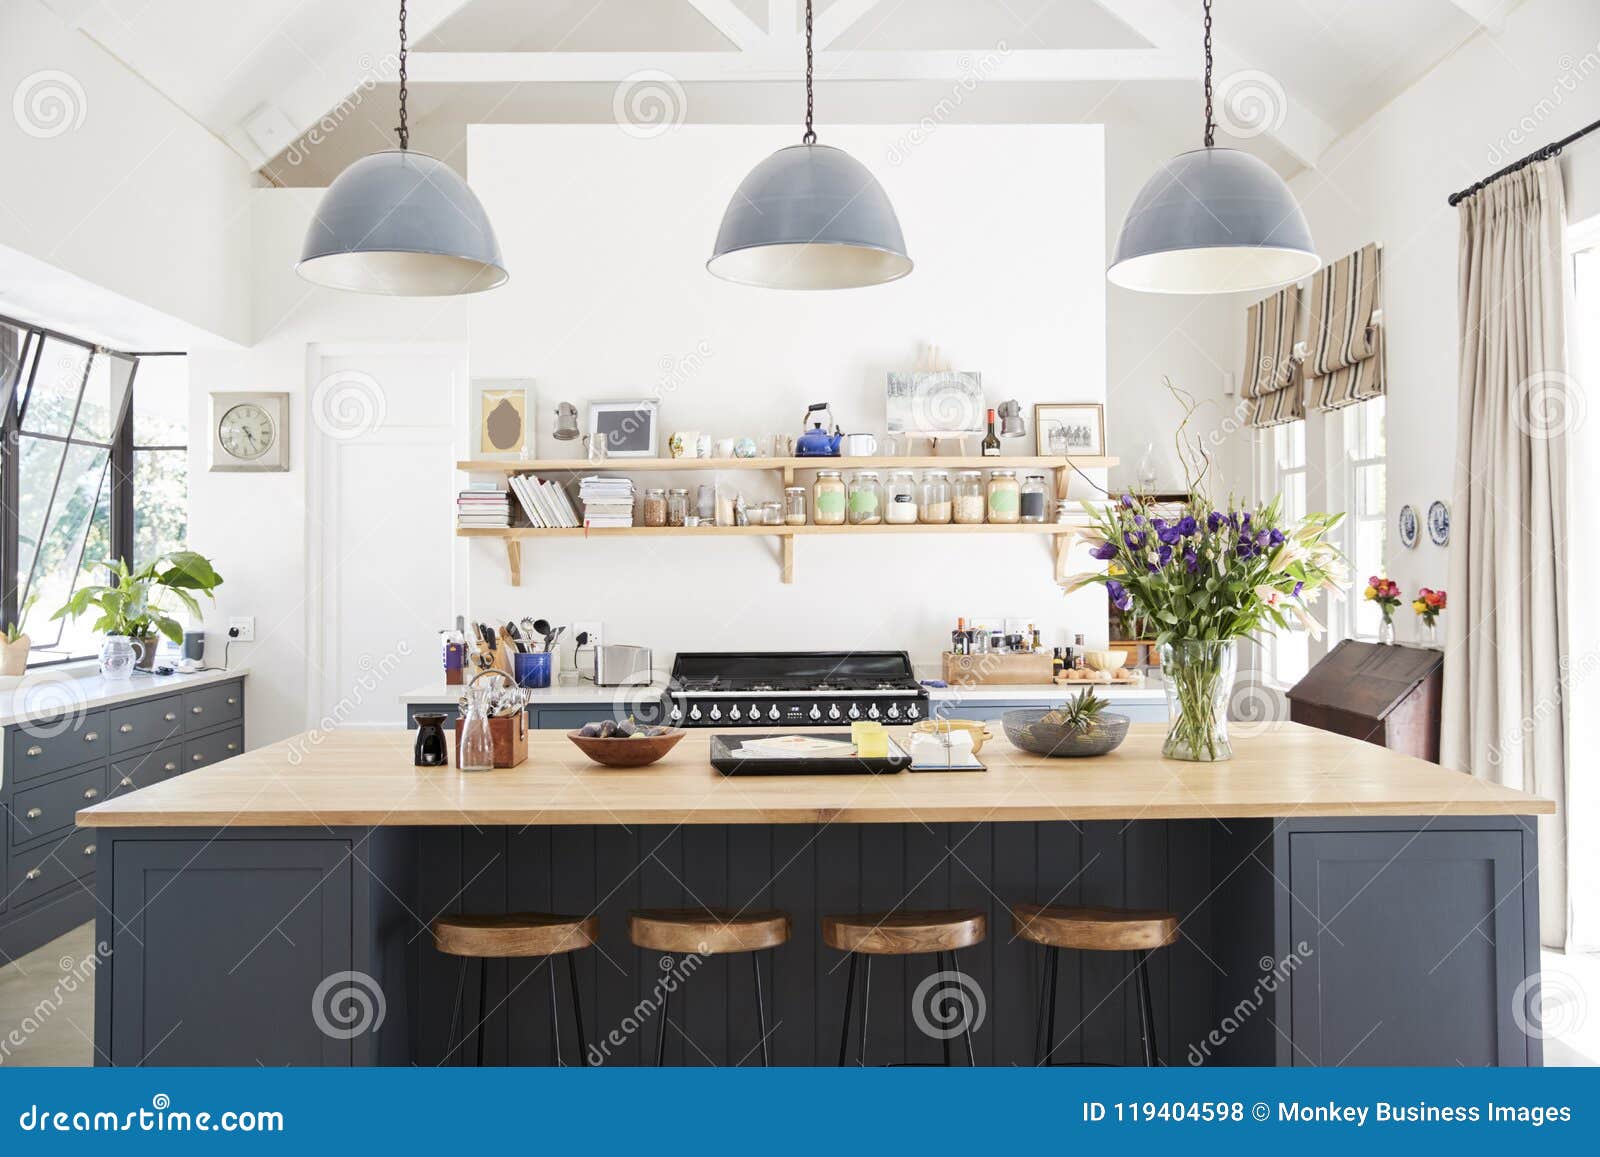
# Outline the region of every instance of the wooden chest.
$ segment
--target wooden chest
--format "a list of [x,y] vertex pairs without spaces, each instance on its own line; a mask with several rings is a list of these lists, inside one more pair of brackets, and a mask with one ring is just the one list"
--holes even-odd
[[1291,720],[1363,740],[1438,763],[1443,659],[1442,651],[1389,644],[1368,643],[1344,639],[1288,692]]

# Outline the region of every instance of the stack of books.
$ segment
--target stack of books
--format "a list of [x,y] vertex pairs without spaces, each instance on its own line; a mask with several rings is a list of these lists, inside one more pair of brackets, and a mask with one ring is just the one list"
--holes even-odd
[[530,526],[538,528],[575,528],[581,525],[576,510],[562,486],[550,480],[540,480],[534,474],[510,476],[509,483],[527,517]]
[[592,528],[629,527],[633,526],[634,484],[628,477],[596,476],[585,477],[580,484],[580,497],[584,506],[584,524]]
[[471,484],[458,494],[458,529],[503,529],[510,525],[510,507],[508,493],[495,482],[480,482]]

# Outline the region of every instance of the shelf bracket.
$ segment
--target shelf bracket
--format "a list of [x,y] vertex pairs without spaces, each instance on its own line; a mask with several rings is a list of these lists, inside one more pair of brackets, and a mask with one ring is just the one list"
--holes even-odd
[[506,538],[505,543],[511,585],[518,586],[522,585],[522,562],[521,541],[515,538]]
[[794,583],[795,541],[796,536],[792,534],[783,534],[781,538],[781,581],[786,584]]

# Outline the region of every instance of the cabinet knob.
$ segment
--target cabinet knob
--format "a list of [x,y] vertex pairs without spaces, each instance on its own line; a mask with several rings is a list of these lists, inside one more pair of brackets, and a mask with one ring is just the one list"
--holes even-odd
[[37,744],[29,746],[25,751],[26,756],[35,757],[43,754],[43,747]]
[[164,770],[169,772],[177,770],[179,766],[175,761],[169,761],[164,764]]
[[198,705],[191,708],[191,714],[198,715],[203,713],[203,707]]
[[237,744],[233,742],[228,742],[226,745],[226,750],[233,751],[237,749]]
[[25,814],[25,818],[32,820],[36,820],[42,817],[43,813],[43,809],[38,807],[31,807]]
[[169,722],[173,722],[177,721],[179,717],[176,712],[169,711],[164,714],[165,721]]
[[134,731],[134,726],[130,723],[124,723],[119,726],[119,732],[123,734],[128,734]]
[[83,850],[83,855],[87,857],[93,856],[97,850],[97,846],[94,844],[88,844]]
[[133,786],[134,781],[128,776],[121,777],[119,786],[128,787]]
[[84,734],[83,738],[85,742],[91,743],[97,741],[99,737],[98,732],[90,731]]
[[25,873],[25,880],[30,882],[39,879],[42,875],[42,868],[36,867]]
[[101,793],[99,788],[93,787],[89,787],[84,790],[82,797],[87,800],[91,800],[97,798]]
[[204,754],[196,752],[191,757],[191,761],[197,763],[202,762],[205,758]]
[[230,696],[226,699],[227,705],[235,705],[237,701],[236,697]]

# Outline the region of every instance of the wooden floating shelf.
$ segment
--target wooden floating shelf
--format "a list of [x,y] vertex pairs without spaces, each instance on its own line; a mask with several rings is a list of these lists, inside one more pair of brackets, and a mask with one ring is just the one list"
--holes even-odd
[[752,470],[785,471],[829,469],[851,470],[934,469],[1103,469],[1118,465],[1120,458],[1103,456],[1020,456],[1002,457],[958,456],[904,456],[894,457],[683,458],[612,458],[597,462],[585,459],[465,460],[455,463],[458,470],[474,473],[560,473],[578,475],[600,472],[711,471]]

